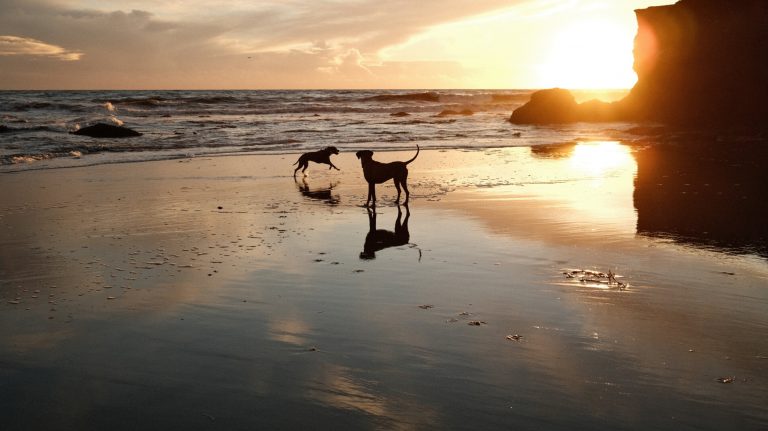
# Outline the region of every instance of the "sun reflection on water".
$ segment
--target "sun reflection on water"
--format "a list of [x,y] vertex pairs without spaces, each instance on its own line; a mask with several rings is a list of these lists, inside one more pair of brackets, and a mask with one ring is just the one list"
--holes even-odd
[[618,169],[628,169],[633,166],[634,160],[630,152],[629,148],[616,141],[595,141],[597,142],[582,143],[578,144],[574,149],[570,159],[570,164],[573,169],[589,174],[597,176],[603,176]]

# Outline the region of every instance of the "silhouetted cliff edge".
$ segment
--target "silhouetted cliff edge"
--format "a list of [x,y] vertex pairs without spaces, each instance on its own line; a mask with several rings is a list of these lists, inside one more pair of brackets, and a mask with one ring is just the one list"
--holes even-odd
[[634,50],[634,68],[638,75],[638,81],[628,96],[620,101],[612,103],[593,101],[577,104],[566,90],[552,89],[534,93],[530,102],[514,111],[510,119],[512,123],[549,123],[579,121],[656,121],[669,124],[718,126],[725,125],[759,125],[768,119],[768,62],[765,55],[768,44],[768,0],[680,0],[676,4],[636,10],[638,26]]

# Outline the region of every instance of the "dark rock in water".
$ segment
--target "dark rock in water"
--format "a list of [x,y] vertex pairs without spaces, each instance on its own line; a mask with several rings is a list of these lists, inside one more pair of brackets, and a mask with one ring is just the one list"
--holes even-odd
[[0,125],[0,133],[8,132],[12,130],[12,129],[7,126],[3,125]]
[[616,103],[609,103],[594,99],[580,104],[576,102],[574,96],[567,90],[556,88],[543,90],[533,93],[529,102],[514,111],[509,120],[514,123],[528,124],[568,123],[580,121],[589,122],[618,121],[626,118],[621,106]]
[[673,5],[653,7],[636,11],[638,27],[634,50],[634,68],[638,75],[638,82],[623,100],[612,103],[594,101],[578,104],[565,90],[553,89],[534,93],[528,103],[514,111],[509,120],[514,123],[553,123],[583,121],[654,121],[676,125],[715,127],[735,125],[763,125],[768,112],[768,61],[764,61],[765,49],[768,44],[768,3],[763,0],[744,0],[737,2],[718,0],[682,0]]
[[389,115],[396,117],[404,117],[412,115],[408,113],[403,111],[399,111],[401,112],[392,113]]
[[617,102],[610,103],[595,99],[579,104],[577,113],[578,121],[593,122],[619,121],[625,119],[627,115],[624,111],[623,107]]
[[142,134],[129,128],[118,126],[101,123],[98,123],[91,126],[85,127],[72,133],[77,135],[81,135],[99,138],[113,138],[132,137],[141,136]]
[[444,116],[459,115],[470,116],[474,114],[474,112],[469,109],[465,109],[460,111],[448,110],[444,110],[440,112],[440,113],[436,115],[442,117]]
[[564,123],[576,121],[578,120],[577,112],[578,106],[573,95],[567,90],[556,88],[538,91],[533,93],[529,102],[514,111],[510,119],[513,123],[531,124],[548,123]]

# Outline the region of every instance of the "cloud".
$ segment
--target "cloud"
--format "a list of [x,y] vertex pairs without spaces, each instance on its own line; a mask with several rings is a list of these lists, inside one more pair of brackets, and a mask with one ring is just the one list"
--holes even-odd
[[5,88],[336,88],[408,87],[424,86],[426,79],[433,76],[435,80],[429,87],[462,84],[459,75],[467,71],[456,64],[419,62],[390,64],[381,61],[380,54],[384,48],[403,43],[431,27],[511,7],[527,0],[426,0],[415,2],[408,0],[357,0],[353,1],[323,0],[262,1],[216,0],[161,1],[157,0],[0,0],[0,27],[6,35],[24,35],[26,49],[10,43],[3,44],[3,50],[41,53],[46,52],[50,58],[81,60],[49,65],[43,70],[28,61],[29,55],[0,55],[0,81]]
[[75,51],[70,51],[62,47],[46,43],[35,39],[6,35],[0,35],[0,56],[30,56],[45,57],[65,61],[76,61],[81,59],[83,53]]

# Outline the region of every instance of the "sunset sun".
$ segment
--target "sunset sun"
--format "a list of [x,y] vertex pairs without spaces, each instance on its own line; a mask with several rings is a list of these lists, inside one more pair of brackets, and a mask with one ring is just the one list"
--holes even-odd
[[551,46],[543,63],[540,66],[539,87],[590,88],[630,88],[636,80],[636,76],[632,69],[633,58],[632,49],[634,30],[610,21],[593,19],[574,22],[559,30],[551,41]]

